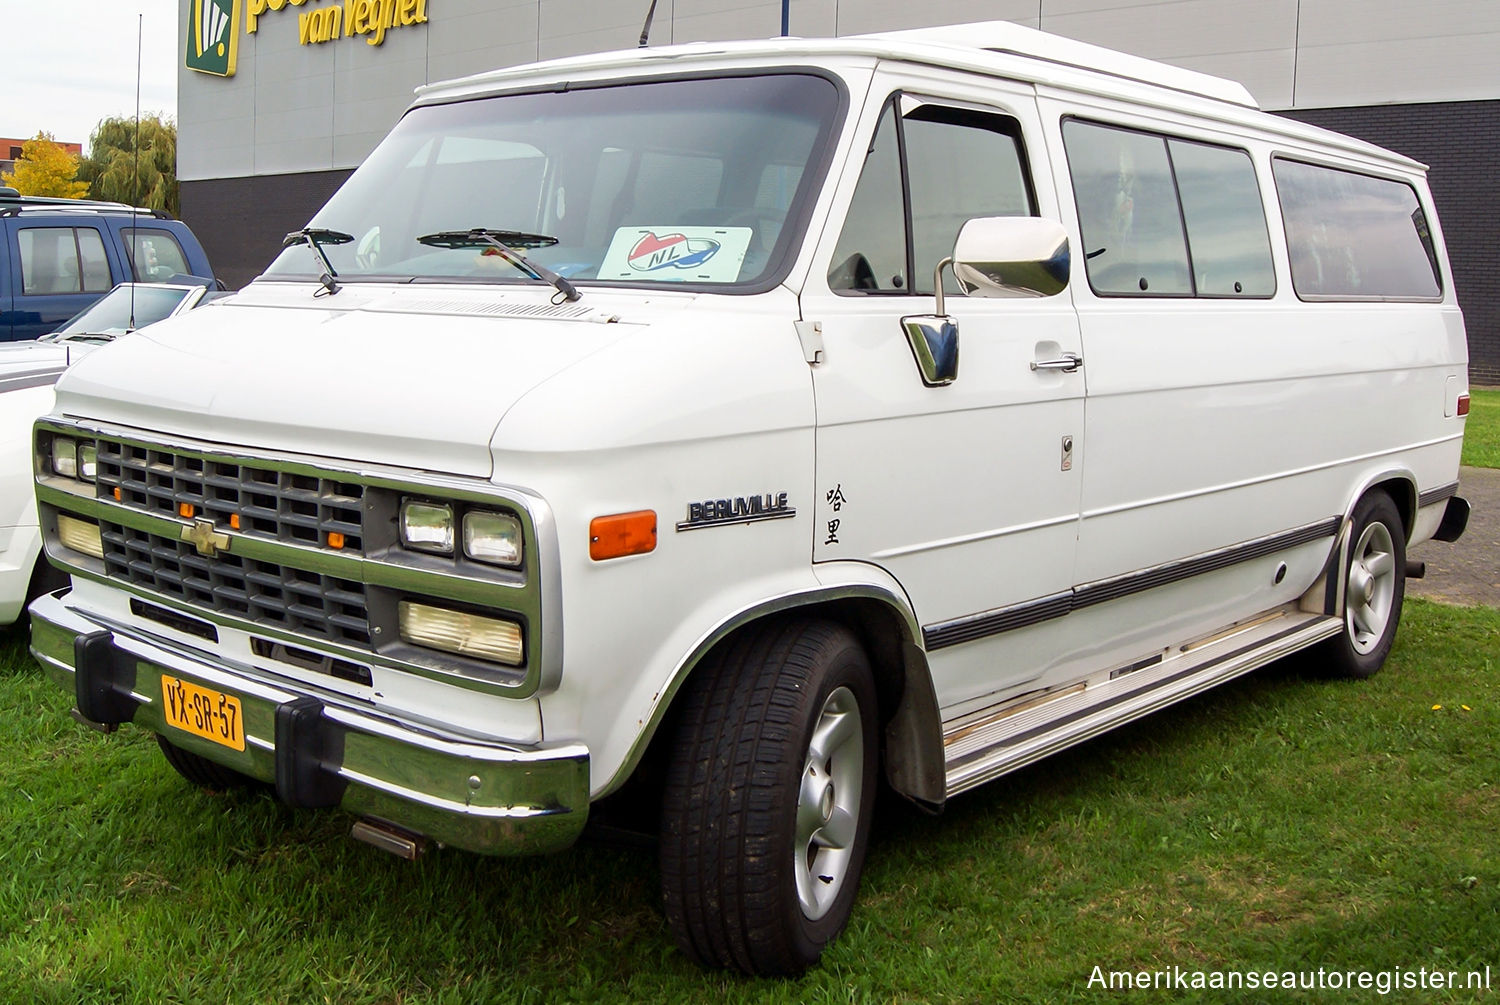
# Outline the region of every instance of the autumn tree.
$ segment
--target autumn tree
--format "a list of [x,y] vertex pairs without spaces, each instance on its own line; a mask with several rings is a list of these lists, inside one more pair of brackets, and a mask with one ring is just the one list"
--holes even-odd
[[101,121],[91,135],[89,151],[79,166],[79,177],[87,183],[94,198],[166,211],[174,216],[179,216],[179,189],[176,173],[177,132],[174,122],[154,114],[140,120],[138,133],[140,145],[137,151],[137,125],[133,118],[108,118]]
[[21,157],[15,163],[14,172],[0,175],[0,184],[12,187],[24,195],[73,198],[80,198],[87,194],[89,187],[87,182],[76,180],[79,167],[79,159],[53,140],[50,134],[40,131],[36,137],[23,143]]

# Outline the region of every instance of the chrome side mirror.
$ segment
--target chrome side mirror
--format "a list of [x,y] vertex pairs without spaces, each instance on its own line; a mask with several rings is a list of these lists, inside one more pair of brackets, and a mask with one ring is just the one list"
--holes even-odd
[[1070,250],[1066,231],[1058,221],[1037,217],[988,217],[970,219],[961,229],[954,248],[953,273],[965,295],[987,297],[1048,297],[1061,293],[1069,284]]

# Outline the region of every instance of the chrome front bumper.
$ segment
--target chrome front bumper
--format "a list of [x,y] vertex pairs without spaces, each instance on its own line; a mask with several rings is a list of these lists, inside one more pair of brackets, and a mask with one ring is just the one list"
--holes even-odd
[[[97,622],[50,595],[31,605],[31,652],[57,684],[75,696],[82,719],[108,727],[128,721],[166,736],[175,745],[254,778],[275,784],[278,796],[294,806],[340,808],[452,846],[487,854],[519,855],[552,851],[571,844],[582,830],[588,814],[589,762],[585,746],[527,747],[452,735],[296,689],[290,682],[270,682],[226,666],[191,648]],[[239,698],[243,712],[245,749],[240,752],[169,725],[163,709],[163,674]]]

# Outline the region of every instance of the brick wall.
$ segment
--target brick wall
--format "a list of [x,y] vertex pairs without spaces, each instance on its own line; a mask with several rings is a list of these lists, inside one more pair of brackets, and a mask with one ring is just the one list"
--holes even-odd
[[1500,100],[1289,110],[1279,114],[1358,137],[1430,164],[1429,182],[1443,230],[1458,298],[1464,312],[1469,342],[1471,383],[1478,385],[1500,385],[1500,182],[1495,181],[1500,167]]

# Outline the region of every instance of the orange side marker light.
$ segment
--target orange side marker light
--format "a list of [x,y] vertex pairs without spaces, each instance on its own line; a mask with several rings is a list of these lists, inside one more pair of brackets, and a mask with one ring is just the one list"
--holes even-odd
[[241,526],[240,518],[239,514],[231,514],[229,520],[230,527],[235,530],[239,530]]
[[194,505],[189,503],[179,503],[178,510],[179,515],[186,519],[190,519],[194,517],[196,513],[196,509]]
[[657,542],[657,517],[653,510],[643,510],[594,518],[590,524],[590,556],[595,562],[629,555],[649,553],[655,549]]
[[345,545],[345,536],[341,532],[333,531],[329,531],[327,537],[328,546],[334,549],[343,549]]

